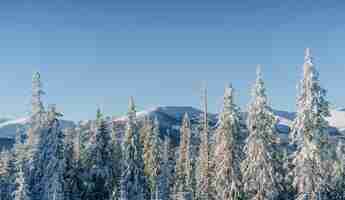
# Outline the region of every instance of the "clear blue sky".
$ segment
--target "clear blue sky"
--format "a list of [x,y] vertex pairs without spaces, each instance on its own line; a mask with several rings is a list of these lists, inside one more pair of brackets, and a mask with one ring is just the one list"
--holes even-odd
[[277,109],[295,110],[296,84],[301,75],[304,47],[311,47],[320,73],[323,86],[327,88],[329,98],[334,106],[345,106],[344,78],[345,74],[345,1],[324,1],[320,3],[316,1],[291,0],[283,1],[245,1],[177,0],[173,1],[161,0],[157,1],[145,0],[111,0],[107,1],[81,0],[14,0],[0,3],[0,88],[1,92],[0,116],[24,116],[29,110],[31,80],[32,72],[41,71],[46,93],[45,103],[55,103],[65,114],[65,118],[74,120],[94,118],[97,105],[101,105],[107,115],[120,115],[126,112],[129,95],[134,95],[139,110],[158,105],[200,105],[200,87],[205,80],[208,84],[210,110],[215,113],[220,108],[224,85],[231,82],[237,90],[237,101],[244,109],[248,103],[251,85],[255,78],[255,65],[261,63],[271,103]]

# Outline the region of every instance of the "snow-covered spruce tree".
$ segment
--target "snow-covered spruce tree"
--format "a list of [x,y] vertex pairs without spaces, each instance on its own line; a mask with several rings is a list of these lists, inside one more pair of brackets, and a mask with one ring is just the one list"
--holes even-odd
[[123,147],[123,165],[121,183],[121,200],[130,200],[143,199],[141,200],[150,199],[147,191],[147,182],[144,173],[144,165],[139,133],[137,125],[136,117],[136,113],[134,101],[131,96],[129,103],[128,119]]
[[260,66],[258,66],[257,73],[257,79],[252,92],[252,101],[249,107],[247,123],[249,131],[249,135],[246,142],[245,149],[246,159],[242,162],[241,166],[244,190],[248,199],[257,200],[273,200],[278,196],[280,187],[276,179],[275,163],[273,157],[273,144],[276,140],[275,131],[275,126],[276,120],[269,106],[264,85],[263,79],[262,79]]
[[201,133],[200,140],[201,138],[198,157],[196,169],[196,187],[195,198],[198,200],[207,200],[211,199],[211,191],[210,184],[211,186],[210,175],[210,152],[209,137],[209,133],[207,109],[207,91],[206,86],[203,90],[203,109],[201,125],[202,124],[200,135]]
[[16,181],[16,189],[14,193],[14,200],[30,200],[29,195],[29,193],[27,183],[25,179],[25,176],[22,169],[24,167],[20,166],[19,165],[19,170],[17,174]]
[[294,185],[297,191],[297,198],[300,199],[317,200],[326,198],[324,194],[325,190],[329,185],[327,182],[327,173],[323,168],[325,163],[329,161],[328,152],[325,147],[329,147],[328,142],[328,124],[325,118],[329,115],[329,104],[326,98],[326,90],[321,87],[319,81],[319,76],[316,70],[311,57],[310,50],[306,49],[304,66],[304,74],[301,86],[300,96],[298,100],[298,104],[297,117],[295,121],[292,136],[293,141],[298,147],[293,163],[295,167],[293,172],[294,180]]
[[329,171],[332,171],[332,177],[331,182],[332,184],[330,190],[326,192],[327,198],[327,200],[340,200],[345,199],[345,144],[344,142],[341,138],[338,142],[336,149],[336,158],[332,168],[329,168]]
[[14,150],[13,149],[7,151],[1,152],[2,168],[0,172],[0,194],[1,200],[12,200],[14,196],[15,187],[16,173],[16,162]]
[[78,152],[77,147],[78,143],[76,137],[77,137],[76,132],[74,128],[70,128],[65,131],[65,137],[64,150],[65,160],[64,181],[64,190],[65,200],[79,200],[81,199],[81,195],[82,183],[80,176],[81,176],[80,171],[79,159],[78,155],[76,155]]
[[22,162],[24,162],[24,168],[23,170],[24,174],[27,178],[30,194],[35,195],[34,187],[36,187],[36,184],[42,176],[42,174],[36,174],[42,172],[41,167],[35,166],[38,162],[34,163],[35,155],[37,159],[38,152],[36,152],[39,146],[41,136],[44,131],[47,121],[47,114],[43,106],[42,97],[45,93],[42,88],[41,75],[37,72],[33,75],[32,82],[32,87],[31,108],[31,112],[29,124],[29,127],[27,131],[27,140],[23,148]]
[[6,173],[5,169],[5,165],[3,153],[4,152],[0,152],[0,157],[1,155],[0,160],[0,195],[3,196],[7,194],[7,192],[5,187],[6,183],[6,179],[5,177]]
[[81,145],[82,147],[81,132],[80,127],[76,126],[78,127],[76,127],[72,129],[72,133],[73,137],[72,136],[73,150],[73,157],[78,163],[80,166],[81,158]]
[[[23,133],[21,129],[17,128],[16,133],[15,143],[14,148],[16,162],[16,166],[20,166],[24,167],[22,168],[24,171],[25,167],[25,163],[27,154],[27,146],[28,145],[24,144],[23,137]],[[18,168],[20,167],[16,167]]]
[[159,198],[161,193],[160,189],[160,179],[161,169],[162,153],[160,148],[161,146],[160,132],[159,128],[159,123],[157,118],[155,118],[154,121],[154,126],[152,134],[147,139],[149,140],[150,146],[148,153],[147,162],[145,166],[145,171],[148,172],[148,183],[151,195],[151,199],[154,195],[158,195]]
[[41,76],[39,72],[37,72],[33,75],[32,84],[32,91],[31,106],[30,127],[28,131],[28,139],[27,143],[31,146],[35,146],[38,142],[39,134],[39,130],[42,126],[45,120],[46,115],[42,100],[42,95],[46,94],[45,93],[42,88]]
[[144,171],[144,173],[148,180],[150,176],[152,171],[151,172],[150,159],[152,146],[153,130],[153,124],[152,120],[148,117],[146,117],[144,118],[143,127],[139,130],[141,141],[143,142],[141,142],[143,150]]
[[113,139],[112,137],[113,151],[113,163],[114,183],[114,188],[113,192],[112,197],[113,200],[120,200],[120,184],[122,172],[123,165],[122,156],[122,144],[120,136],[118,135],[119,133],[117,132],[115,127],[113,123],[112,132]]
[[140,135],[140,142],[142,145],[144,156],[144,162],[145,160],[145,152],[147,152],[149,148],[149,144],[151,144],[148,142],[151,134],[152,134],[153,128],[153,123],[149,116],[145,116],[143,121],[142,126],[139,131]]
[[293,129],[291,132],[290,137],[291,143],[298,146],[303,144],[303,140],[305,139],[305,135],[308,131],[308,123],[315,119],[321,120],[317,121],[320,127],[320,133],[316,133],[315,137],[321,137],[317,139],[323,138],[328,127],[325,117],[327,117],[330,115],[329,110],[329,103],[326,98],[326,90],[321,87],[319,80],[319,74],[314,65],[312,57],[309,48],[306,48],[303,69],[303,77],[299,85],[299,95],[297,101],[297,115],[293,125]]
[[47,114],[46,120],[43,124],[43,128],[39,131],[39,142],[34,156],[33,165],[31,184],[30,191],[30,198],[33,200],[37,200],[64,199],[63,189],[64,185],[63,179],[65,166],[64,149],[64,135],[62,131],[61,132],[60,121],[57,119],[63,115],[56,112],[55,106],[50,106],[49,110]]
[[161,182],[160,183],[160,188],[161,192],[160,196],[160,200],[169,200],[170,194],[170,180],[171,176],[170,161],[170,140],[169,136],[165,136],[164,143],[164,145],[162,157],[162,164],[160,178]]
[[241,155],[243,155],[241,141],[240,117],[239,110],[237,106],[234,102],[234,93],[231,85],[225,89],[223,108],[222,112],[220,114],[218,125],[216,132],[215,150],[213,162],[215,176],[214,177],[213,185],[216,191],[216,199],[229,200],[235,200],[239,199],[243,196],[242,192],[241,177]]
[[16,182],[16,189],[14,193],[14,199],[17,200],[29,200],[29,198],[28,183],[27,178],[24,173],[25,165],[25,157],[24,159],[25,153],[25,146],[22,142],[21,131],[17,127],[16,136],[15,151],[15,155],[16,163],[15,161],[16,169],[16,179],[15,184]]
[[175,198],[182,196],[192,196],[193,191],[192,186],[192,181],[193,177],[192,174],[191,151],[190,152],[191,146],[191,123],[189,119],[187,112],[184,116],[181,129],[180,140],[179,153],[177,161],[176,160],[175,179],[174,194]]
[[86,192],[83,197],[83,199],[90,200],[108,200],[112,195],[114,188],[113,160],[112,149],[112,145],[111,138],[107,123],[104,118],[99,108],[97,111],[96,125],[96,129],[94,134],[93,139],[87,150],[86,167],[87,177],[86,188]]
[[79,143],[80,145],[78,146],[80,163],[82,167],[82,168],[86,168],[87,152],[88,148],[90,144],[91,136],[93,134],[94,130],[91,130],[91,125],[92,121],[90,120],[86,122],[87,123],[80,121],[78,124],[76,128],[76,131],[79,136]]

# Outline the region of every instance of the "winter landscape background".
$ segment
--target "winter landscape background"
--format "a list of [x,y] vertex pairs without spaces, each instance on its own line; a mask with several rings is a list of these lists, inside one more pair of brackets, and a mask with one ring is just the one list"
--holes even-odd
[[344,199],[345,170],[344,109],[331,110],[326,90],[320,83],[320,75],[315,65],[310,49],[306,48],[302,68],[302,78],[298,85],[297,112],[278,111],[271,107],[260,65],[256,68],[256,79],[252,87],[251,98],[248,108],[244,111],[236,104],[235,90],[231,84],[225,87],[222,109],[219,114],[208,113],[208,91],[205,85],[201,91],[201,109],[183,106],[163,106],[137,112],[133,96],[129,97],[128,112],[126,116],[118,117],[105,117],[100,107],[97,108],[95,119],[76,122],[62,120],[63,115],[54,104],[45,105],[41,98],[48,93],[44,91],[40,72],[34,73],[32,80],[31,111],[29,117],[13,120],[3,119],[1,124],[0,197],[5,200],[48,200],[52,199],[67,200],[71,199],[128,200],[144,199],[159,200],[202,200],[217,199],[232,200],[253,199],[257,200],[294,199],[299,200]]
[[289,0],[285,1],[210,0],[130,0],[126,1],[98,0],[11,0],[0,4],[0,92],[0,200],[341,200],[345,199],[345,94],[343,90],[345,69],[344,65],[345,3],[338,1]]

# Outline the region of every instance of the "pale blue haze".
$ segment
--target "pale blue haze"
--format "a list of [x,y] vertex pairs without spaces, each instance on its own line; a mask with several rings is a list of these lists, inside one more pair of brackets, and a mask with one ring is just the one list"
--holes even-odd
[[271,103],[277,109],[295,110],[296,84],[301,75],[304,47],[312,48],[316,63],[320,71],[322,84],[329,90],[329,97],[334,107],[345,106],[344,78],[345,74],[345,12],[345,2],[341,1],[280,1],[210,1],[199,0],[153,1],[129,1],[54,0],[50,1],[36,0],[1,1],[0,10],[0,86],[1,94],[0,116],[23,116],[29,109],[31,78],[33,72],[39,70],[42,74],[46,92],[45,103],[55,103],[65,114],[65,118],[74,120],[94,118],[97,105],[101,105],[107,115],[121,115],[126,112],[129,95],[134,95],[139,110],[159,105],[188,105],[199,107],[200,89],[203,81],[207,82],[210,94],[209,101],[211,111],[215,112],[219,109],[225,84],[231,82],[237,90],[237,100],[244,109],[248,103],[251,85],[255,78],[255,65],[261,63]]

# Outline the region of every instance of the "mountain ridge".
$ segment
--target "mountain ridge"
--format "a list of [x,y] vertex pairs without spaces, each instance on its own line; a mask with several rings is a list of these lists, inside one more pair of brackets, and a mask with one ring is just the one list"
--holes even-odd
[[[137,112],[137,116],[140,121],[147,116],[151,118],[157,118],[160,123],[160,127],[162,131],[171,130],[177,135],[181,124],[184,114],[187,113],[191,119],[192,123],[198,123],[203,112],[197,108],[190,106],[158,106]],[[0,139],[10,139],[14,140],[17,128],[26,129],[28,125],[29,121],[28,117],[19,118],[10,120],[10,119],[0,121]],[[297,113],[282,110],[278,110],[272,109],[272,111],[277,118],[278,122],[276,126],[279,133],[286,139]],[[336,135],[340,133],[345,132],[345,108],[335,109],[330,111],[331,116],[326,119],[329,121],[330,126],[330,130],[332,135]],[[119,117],[114,117],[111,119],[112,123],[119,124],[122,129],[128,117],[124,116]],[[215,126],[218,120],[218,114],[210,113],[208,115],[211,125]],[[76,126],[74,122],[65,120],[62,120],[64,127]],[[246,116],[246,112],[242,112],[243,116]]]

